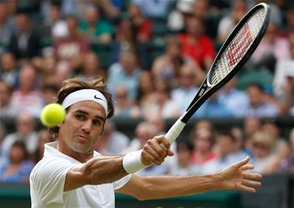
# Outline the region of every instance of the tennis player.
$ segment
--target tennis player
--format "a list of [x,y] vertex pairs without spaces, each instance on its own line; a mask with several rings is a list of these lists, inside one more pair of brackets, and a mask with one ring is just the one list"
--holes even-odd
[[[30,176],[30,190],[32,207],[82,207],[115,208],[115,192],[128,194],[140,200],[157,199],[181,196],[214,190],[241,190],[255,193],[255,187],[260,186],[261,175],[249,171],[254,167],[248,164],[249,158],[243,160],[218,173],[208,175],[192,176],[164,176],[142,177],[132,174],[141,169],[153,165],[160,165],[166,157],[175,155],[169,148],[170,144],[164,136],[157,136],[148,140],[142,150],[119,156],[103,156],[94,150],[95,143],[99,141],[99,137],[103,134],[103,130],[106,119],[111,118],[114,112],[111,94],[107,90],[107,86],[101,78],[87,82],[76,78],[65,80],[57,95],[57,101],[66,109],[67,113],[63,123],[48,130],[56,137],[56,142],[45,144],[44,156],[34,168]],[[160,145],[166,146],[167,150]]]

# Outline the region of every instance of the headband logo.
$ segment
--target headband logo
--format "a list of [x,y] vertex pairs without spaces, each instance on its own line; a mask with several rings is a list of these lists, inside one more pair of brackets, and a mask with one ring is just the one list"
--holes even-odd
[[94,98],[97,99],[102,100],[102,98],[101,98],[96,95],[94,95]]

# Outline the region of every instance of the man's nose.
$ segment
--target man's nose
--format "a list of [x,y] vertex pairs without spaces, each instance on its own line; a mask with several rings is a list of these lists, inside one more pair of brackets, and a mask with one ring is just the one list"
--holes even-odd
[[86,120],[83,124],[82,129],[86,132],[90,132],[92,127],[92,121],[90,120]]

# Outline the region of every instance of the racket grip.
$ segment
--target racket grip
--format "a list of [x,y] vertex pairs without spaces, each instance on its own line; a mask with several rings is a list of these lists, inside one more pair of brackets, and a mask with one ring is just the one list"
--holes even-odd
[[168,139],[171,144],[175,141],[186,125],[186,123],[182,122],[181,118],[183,117],[180,117],[173,125],[166,134],[165,137]]

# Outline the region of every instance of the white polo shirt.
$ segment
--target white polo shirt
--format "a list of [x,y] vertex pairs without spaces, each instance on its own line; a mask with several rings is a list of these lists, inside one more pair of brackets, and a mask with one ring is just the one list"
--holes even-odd
[[[98,185],[87,185],[71,191],[65,192],[63,190],[67,172],[73,167],[82,163],[56,150],[57,142],[53,142],[45,145],[44,156],[41,161],[37,163],[30,175],[30,191],[32,208],[52,207],[73,208],[86,208],[90,207],[101,208],[115,208],[115,196],[114,191],[124,186],[130,179],[132,175],[128,175],[116,182]],[[94,157],[100,155],[98,152],[94,152]]]

